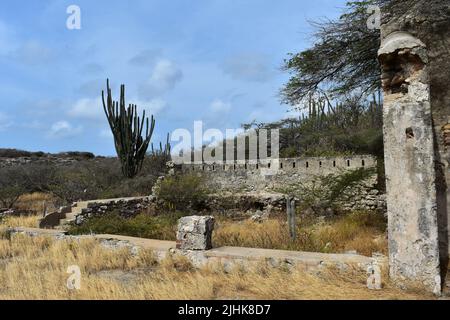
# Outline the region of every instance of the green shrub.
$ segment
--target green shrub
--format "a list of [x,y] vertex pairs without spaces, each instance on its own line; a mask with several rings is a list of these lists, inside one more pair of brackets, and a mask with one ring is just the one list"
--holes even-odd
[[168,176],[162,181],[156,191],[158,199],[162,200],[169,208],[180,210],[191,209],[201,209],[206,201],[208,193],[204,178],[194,174],[188,174],[184,175]]
[[106,234],[121,235],[152,239],[167,240],[175,240],[176,226],[178,220],[182,215],[178,213],[165,214],[158,216],[154,216],[144,213],[140,214],[133,218],[125,218],[116,213],[111,213],[106,215],[95,217],[89,219],[79,226],[72,225],[68,232],[70,235],[89,234]]

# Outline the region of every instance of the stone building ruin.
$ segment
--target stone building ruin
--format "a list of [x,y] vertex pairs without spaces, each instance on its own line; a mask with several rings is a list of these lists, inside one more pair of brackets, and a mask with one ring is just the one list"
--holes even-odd
[[435,0],[431,1],[399,0],[386,12],[381,28],[382,40],[379,52],[379,59],[382,70],[382,82],[384,94],[384,131],[389,243],[389,255],[390,277],[401,286],[407,287],[411,283],[423,285],[430,291],[437,294],[441,292],[448,260],[448,221],[450,198],[448,186],[450,180],[449,165],[450,160],[449,153],[450,87],[449,81],[450,65],[450,5],[449,1]]
[[[450,200],[450,2],[443,0],[396,0],[384,15],[381,30],[381,44],[378,54],[382,72],[384,135],[389,248],[389,277],[401,287],[422,285],[430,292],[441,294],[446,275],[449,253]],[[334,174],[350,169],[377,167],[376,159],[369,156],[352,156],[354,157],[320,158],[274,159],[255,163],[243,161],[231,163],[198,163],[182,165],[175,168],[182,172],[203,175],[218,183],[220,188],[234,190],[244,187],[251,191],[262,191],[273,190],[288,184],[307,180],[315,176]],[[180,249],[184,246],[183,241],[193,236],[194,240],[185,248],[197,248],[198,242],[203,250],[211,247],[210,240],[201,238],[206,231],[198,226],[203,218],[197,217],[188,224],[189,228],[182,228],[178,236]],[[86,207],[68,208],[74,219],[79,215],[88,214],[94,210],[107,210],[111,204],[85,203]],[[52,228],[67,218],[67,212],[60,212],[47,224]],[[211,219],[207,229],[213,229]],[[152,202],[146,198],[138,201]],[[10,160],[6,165],[15,164]],[[118,205],[116,199],[112,205]]]
[[[379,190],[376,158],[370,155],[354,155],[345,157],[310,157],[267,159],[255,161],[241,160],[232,162],[208,163],[193,163],[174,165],[174,171],[185,174],[193,174],[202,176],[209,189],[217,193],[219,198],[226,199],[230,193],[240,195],[244,198],[252,194],[256,198],[263,198],[278,194],[283,198],[285,193],[301,194],[303,189],[314,184],[318,187],[324,182],[319,179],[330,176],[334,178],[347,172],[366,168],[367,176],[354,186],[345,191],[337,205],[341,211],[364,210],[376,210],[385,213],[385,195]],[[281,206],[279,206],[279,201],[273,201],[284,211],[286,206],[283,199]],[[260,210],[267,211],[262,206]]]

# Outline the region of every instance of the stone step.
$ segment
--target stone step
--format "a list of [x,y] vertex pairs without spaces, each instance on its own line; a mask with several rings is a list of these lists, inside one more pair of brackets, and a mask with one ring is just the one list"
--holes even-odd
[[78,202],[77,201],[76,206],[75,206],[71,209],[78,208],[83,209],[88,208],[89,202],[90,201],[84,201],[82,202]]
[[84,201],[76,202],[72,205],[71,212],[65,213],[64,218],[60,218],[58,225],[53,227],[60,230],[65,228],[64,227],[71,223],[75,222],[76,216],[82,213],[83,209],[88,209],[90,204],[109,204],[120,201],[127,201],[138,200],[142,199],[149,198],[149,196],[144,196],[140,197],[131,197],[123,198],[107,199],[103,199]]
[[75,218],[79,213],[80,215],[81,211],[80,212],[76,211],[72,211],[72,212],[66,214],[65,217],[66,219],[71,218]]
[[75,222],[75,219],[73,218],[67,218],[65,219],[61,219],[60,222],[59,226],[62,226],[70,224]]
[[66,215],[74,215],[81,214],[83,209],[85,209],[87,208],[75,207],[73,208],[72,208],[71,212]]

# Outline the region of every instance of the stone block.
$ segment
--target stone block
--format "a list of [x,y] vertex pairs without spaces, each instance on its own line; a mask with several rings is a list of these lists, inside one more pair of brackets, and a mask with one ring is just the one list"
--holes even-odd
[[212,231],[213,233],[215,219],[211,216],[190,216],[179,219],[178,223],[177,238],[177,249],[184,250],[208,250],[212,248]]

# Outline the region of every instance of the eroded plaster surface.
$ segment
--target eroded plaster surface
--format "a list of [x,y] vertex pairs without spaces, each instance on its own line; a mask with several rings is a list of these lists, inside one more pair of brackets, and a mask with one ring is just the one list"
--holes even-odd
[[427,65],[428,61],[427,49],[424,43],[407,32],[395,32],[383,39],[379,54],[379,58],[382,68],[382,81],[385,98],[383,110],[388,219],[390,277],[401,286],[420,285],[437,294],[441,293],[441,284],[437,210],[436,181],[434,143],[430,96],[430,85]]

